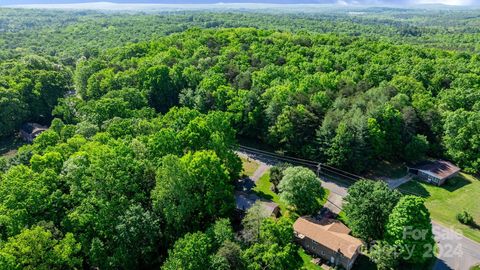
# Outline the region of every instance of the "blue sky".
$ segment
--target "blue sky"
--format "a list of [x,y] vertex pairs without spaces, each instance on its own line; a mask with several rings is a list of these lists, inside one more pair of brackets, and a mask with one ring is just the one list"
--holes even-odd
[[383,5],[403,5],[426,4],[466,5],[475,5],[480,4],[480,0],[0,0],[0,5],[31,4],[50,4],[98,2],[133,3],[146,3],[169,4],[189,4],[216,3],[220,2],[229,3],[272,3],[285,4],[306,3],[310,4],[314,3],[325,4],[330,4],[334,3],[343,4],[352,4]]

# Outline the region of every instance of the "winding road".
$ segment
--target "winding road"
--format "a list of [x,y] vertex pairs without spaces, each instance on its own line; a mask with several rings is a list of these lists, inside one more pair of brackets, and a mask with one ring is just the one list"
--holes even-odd
[[[480,263],[480,244],[470,239],[465,237],[452,229],[432,221],[432,228],[434,236],[438,249],[438,253],[437,260],[433,266],[433,270],[469,270],[471,266]],[[343,199],[347,194],[349,185],[347,181],[338,181],[335,179],[327,177],[322,177],[322,186],[330,191],[329,198],[324,206],[334,213],[339,213],[341,210]],[[267,154],[260,152],[256,152],[252,149],[247,151],[237,151],[237,154],[246,156],[257,161],[260,165],[259,167],[251,178],[256,182],[271,166],[286,161],[277,159],[272,155]],[[398,185],[392,187],[395,189]]]

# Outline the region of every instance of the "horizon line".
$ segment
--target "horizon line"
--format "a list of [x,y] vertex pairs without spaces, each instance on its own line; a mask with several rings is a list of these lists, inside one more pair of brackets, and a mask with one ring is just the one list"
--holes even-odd
[[142,2],[123,2],[101,1],[88,1],[82,2],[82,1],[71,3],[36,3],[14,4],[0,4],[0,7],[48,7],[73,7],[87,4],[90,5],[103,5],[130,6],[134,5],[141,6],[166,6],[164,7],[172,6],[177,7],[212,6],[244,5],[246,4],[251,5],[276,6],[325,6],[348,7],[385,7],[400,8],[423,7],[449,7],[453,8],[472,7],[476,7],[480,6],[479,4],[460,5],[440,3],[403,4],[380,3],[372,4],[365,4],[357,2],[355,3],[349,3],[340,0],[335,3],[284,3],[262,2],[247,1],[241,2],[221,2],[223,1],[208,3],[164,3]]

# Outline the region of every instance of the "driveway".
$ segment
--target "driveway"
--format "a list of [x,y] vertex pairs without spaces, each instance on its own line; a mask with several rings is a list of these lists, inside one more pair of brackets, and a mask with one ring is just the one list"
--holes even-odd
[[253,156],[246,153],[240,152],[236,152],[236,154],[242,157],[247,158],[253,160],[259,164],[259,166],[251,176],[240,179],[236,182],[236,189],[248,192],[252,190],[255,187],[256,183],[260,178],[263,174],[271,168],[271,165],[267,164],[261,160],[254,158]]
[[393,189],[397,188],[403,184],[406,183],[412,179],[412,176],[409,174],[408,174],[403,177],[395,179],[387,178],[381,178],[381,180],[385,181],[388,185],[389,187]]
[[246,153],[237,151],[236,154],[239,156],[250,159],[254,160],[255,162],[259,164],[259,166],[253,174],[253,175],[249,177],[252,181],[256,183],[260,178],[263,174],[271,168],[271,165],[267,164],[262,160],[259,159],[255,156],[251,154]]
[[334,213],[338,215],[342,209],[343,197],[339,195],[332,192],[331,192],[326,202],[323,207],[324,207],[331,211],[330,212]]
[[259,166],[252,176],[250,178],[256,183],[263,175],[263,174],[271,168],[271,166],[261,162],[259,162]]

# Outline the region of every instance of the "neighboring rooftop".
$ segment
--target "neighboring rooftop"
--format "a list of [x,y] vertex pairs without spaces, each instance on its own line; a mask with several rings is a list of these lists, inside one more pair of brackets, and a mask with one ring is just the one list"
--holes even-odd
[[37,123],[26,123],[21,126],[21,130],[27,133],[34,133],[35,131],[39,131],[39,130],[43,131],[47,129],[48,129],[48,127],[41,125]]
[[300,217],[295,222],[293,226],[294,230],[297,234],[309,238],[331,250],[342,253],[346,257],[350,259],[354,256],[356,251],[362,244],[361,240],[349,235],[350,229],[339,221],[331,219],[323,219],[319,221],[309,217]]
[[235,194],[236,207],[237,209],[245,212],[249,209],[258,201],[260,201],[263,208],[267,211],[269,215],[276,215],[276,213],[279,209],[279,205],[275,203],[264,199],[252,193],[249,193],[238,191]]
[[48,127],[35,123],[26,123],[21,126],[20,133],[21,137],[25,140],[29,142],[31,142],[39,135],[44,131],[48,129]]
[[414,169],[425,172],[439,179],[442,179],[447,178],[459,172],[460,168],[447,161],[441,160],[430,160],[426,161],[423,161],[412,166],[409,168]]

